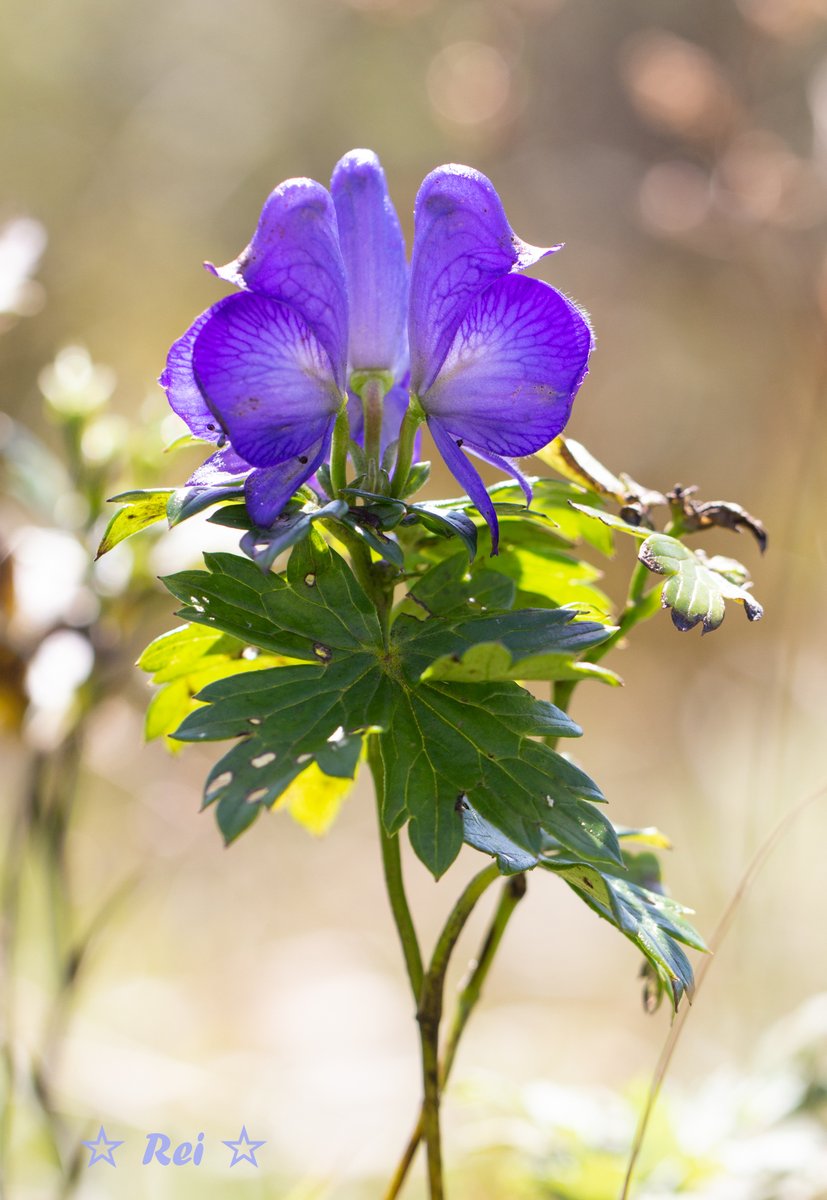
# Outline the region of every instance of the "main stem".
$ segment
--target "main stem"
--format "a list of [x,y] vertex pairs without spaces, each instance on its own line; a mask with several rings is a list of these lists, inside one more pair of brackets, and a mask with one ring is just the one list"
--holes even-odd
[[466,887],[453,909],[440,935],[424,978],[417,1016],[419,1027],[423,1077],[422,1129],[427,1151],[427,1164],[430,1200],[443,1200],[444,1192],[441,1146],[440,1115],[441,1083],[439,1060],[439,1030],[442,1016],[445,976],[452,952],[468,918],[481,895],[500,875],[497,863],[492,863],[476,875]]
[[[482,994],[482,990],[509,920],[517,905],[526,893],[526,874],[518,874],[504,881],[497,907],[476,959],[471,962],[467,978],[461,987],[449,1029],[439,1068],[439,1091],[444,1092],[451,1073],[459,1043],[467,1023]],[[417,1121],[383,1200],[396,1200],[400,1193],[424,1133],[424,1104]]]

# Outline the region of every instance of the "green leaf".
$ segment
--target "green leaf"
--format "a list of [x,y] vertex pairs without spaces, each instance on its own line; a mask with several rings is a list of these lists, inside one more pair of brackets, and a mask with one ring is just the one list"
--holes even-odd
[[166,514],[169,520],[170,526],[174,526],[213,506],[235,500],[244,495],[243,483],[237,482],[207,486],[196,485],[176,490],[171,495],[167,504]]
[[325,667],[305,665],[279,668],[224,679],[207,687],[196,697],[205,704],[189,716],[173,736],[182,741],[241,739],[212,769],[206,782],[205,805],[217,803],[217,821],[228,843],[250,825],[263,807],[271,807],[307,766],[314,762],[324,774],[352,779],[361,753],[361,732],[382,722],[387,705],[386,682],[375,669],[374,653],[350,653]]
[[[390,497],[367,492],[353,487],[341,488],[341,494],[346,497],[351,497],[365,501],[364,508],[374,521],[384,529],[393,529],[406,514],[408,507],[403,501]],[[354,516],[358,516],[362,510],[358,507],[351,509]]]
[[[196,693],[208,684],[226,676],[286,664],[292,660],[252,650],[241,641],[217,630],[197,625],[186,625],[154,640],[143,652],[137,665],[152,676],[152,682],[160,687],[149,703],[145,721],[145,735],[148,741],[163,736],[168,738],[190,712],[197,708]],[[180,743],[168,742],[170,749],[180,749]]]
[[338,517],[339,523],[345,526],[357,537],[365,543],[382,558],[401,568],[404,560],[402,549],[394,539],[386,535],[383,529],[382,518],[373,514],[367,506],[348,509]]
[[536,739],[579,734],[578,726],[551,704],[539,700],[513,682],[450,683],[420,679],[424,669],[443,654],[462,653],[478,641],[498,640],[521,658],[550,646],[575,651],[606,635],[603,628],[574,623],[570,613],[545,610],[474,616],[398,617],[386,647],[374,609],[344,560],[313,533],[291,553],[286,576],[264,575],[238,556],[209,555],[207,572],[184,572],[166,582],[185,602],[187,618],[307,662],[213,682],[195,697],[202,705],[188,716],[174,736],[185,741],[240,739],[210,772],[205,802],[217,804],[218,821],[228,841],[237,836],[313,762],[327,775],[353,775],[364,731],[381,729],[380,746],[385,774],[385,824],[395,831],[408,821],[414,849],[436,876],[446,869],[463,843],[458,798],[468,795],[477,810],[525,848],[536,852],[549,837],[590,862],[619,862],[619,846],[610,824],[590,801],[602,801],[600,790],[581,770]]
[[464,839],[470,845],[495,858],[502,873],[511,874],[540,866],[559,876],[598,914],[613,925],[643,952],[662,988],[676,1009],[684,992],[691,992],[693,984],[692,968],[679,942],[702,951],[706,949],[704,942],[686,918],[688,909],[661,893],[659,864],[653,854],[631,855],[624,853],[622,864],[598,864],[572,856],[553,844],[533,855],[511,840],[466,802],[463,806]]
[[398,687],[393,691],[394,707],[381,743],[385,772],[385,824],[390,831],[411,819],[411,841],[416,851],[437,875],[446,869],[460,848],[462,837],[460,802],[466,801],[521,848],[536,853],[548,835],[590,860],[611,861],[618,857],[618,846],[609,822],[588,801],[603,800],[599,789],[580,769],[534,738],[578,735],[579,729],[565,714],[511,682],[448,683],[421,678],[423,670],[436,655],[497,636],[517,653],[542,641],[559,622],[556,614],[542,610],[476,618],[455,624],[443,619],[417,620],[403,616],[394,625],[395,645],[400,651]]
[[233,633],[253,617],[258,643],[315,663],[262,671],[250,676],[223,679],[197,695],[205,705],[190,715],[174,736],[185,742],[242,738],[214,767],[207,780],[205,803],[217,803],[218,824],[229,842],[249,826],[263,807],[271,807],[299,774],[313,762],[327,775],[353,777],[359,757],[362,731],[381,725],[388,706],[389,679],[377,666],[383,642],[375,610],[343,559],[312,532],[292,553],[286,576],[261,575],[255,567],[236,556],[205,556],[210,572],[183,573],[167,582],[176,595],[192,594],[200,606],[192,619],[210,622]]
[[[676,539],[666,534],[657,533],[649,536],[640,548],[639,559],[650,571],[667,576],[662,593],[662,606],[671,608],[673,624],[683,633],[702,623],[702,633],[708,633],[718,628],[724,619],[726,599],[733,600],[743,605],[748,619],[754,622],[762,617],[763,609],[746,587],[733,582],[733,560],[725,559],[722,570],[715,570],[715,560],[707,560],[702,551],[693,551]],[[742,579],[747,577],[745,568],[741,567]]]
[[307,766],[287,788],[273,807],[279,810],[285,809],[298,824],[315,836],[321,836],[327,832],[335,819],[344,801],[353,789],[354,779],[347,777],[337,777],[325,774],[315,762]]
[[565,880],[592,909],[622,932],[645,956],[676,1010],[685,991],[691,995],[694,984],[692,967],[680,943],[702,951],[707,948],[685,916],[689,910],[670,898],[641,886],[621,876],[597,868],[593,865],[560,857],[544,860],[542,865]]
[[432,464],[428,461],[421,461],[412,465],[407,479],[402,491],[403,496],[408,496],[413,494],[422,488],[429,478]]
[[197,447],[209,447],[212,445],[205,439],[199,438],[189,432],[185,432],[174,439],[163,448],[163,454],[170,454],[182,449]]
[[133,534],[167,517],[167,503],[174,494],[171,490],[154,489],[149,490],[126,492],[111,498],[111,503],[123,502],[125,506],[116,512],[109,522],[104,533],[96,554],[96,560]]
[[[481,681],[511,679],[528,681],[541,680],[553,681],[594,679],[617,687],[623,682],[614,672],[597,664],[579,662],[566,653],[543,653],[516,660],[507,648],[499,642],[476,644],[459,656],[453,655],[443,656],[426,669],[422,678],[461,681]],[[606,627],[600,626],[602,630],[608,635]]]
[[[511,609],[517,589],[511,579],[494,569],[475,563],[469,567],[467,554],[460,552],[436,564],[425,572],[411,587],[409,596],[413,603],[430,616],[446,616]],[[404,611],[415,612],[409,604]]]
[[571,508],[588,517],[599,522],[613,530],[627,534],[641,540],[647,538],[651,532],[649,528],[632,525],[616,514],[584,504],[570,500]]
[[408,505],[408,513],[401,524],[407,526],[419,524],[429,531],[443,538],[458,537],[465,547],[470,561],[475,558],[477,550],[477,530],[475,524],[466,513],[458,509],[430,503],[423,503]]
[[543,604],[550,607],[570,606],[578,609],[590,619],[608,623],[611,618],[611,601],[594,583],[602,577],[599,569],[564,550],[542,530],[526,521],[507,520],[502,522],[500,552],[492,567],[513,579],[518,589],[517,604],[521,606]]

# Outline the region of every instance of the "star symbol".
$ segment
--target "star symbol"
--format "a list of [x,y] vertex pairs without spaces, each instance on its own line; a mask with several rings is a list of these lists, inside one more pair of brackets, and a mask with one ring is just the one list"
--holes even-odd
[[231,1141],[224,1141],[223,1144],[233,1151],[233,1156],[230,1165],[231,1169],[240,1161],[249,1161],[254,1167],[258,1167],[255,1155],[256,1151],[265,1144],[265,1141],[257,1141],[250,1139],[245,1126],[243,1125],[238,1139]]
[[81,1143],[92,1151],[88,1165],[91,1166],[100,1161],[106,1162],[113,1167],[117,1166],[113,1155],[116,1148],[122,1145],[123,1141],[107,1139],[103,1126],[101,1126],[95,1141],[88,1140]]

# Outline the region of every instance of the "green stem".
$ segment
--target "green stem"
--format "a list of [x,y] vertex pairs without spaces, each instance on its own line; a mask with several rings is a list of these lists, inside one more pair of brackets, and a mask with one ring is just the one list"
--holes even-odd
[[381,452],[381,438],[383,407],[383,401],[387,389],[385,379],[377,375],[369,375],[364,381],[361,390],[364,418],[364,448],[367,461],[367,491],[376,492],[379,476],[379,464]]
[[444,1049],[440,1074],[440,1086],[444,1089],[451,1072],[459,1042],[472,1012],[479,1000],[490,969],[509,920],[519,902],[526,895],[527,883],[525,874],[521,873],[511,877],[504,882],[499,901],[491,923],[487,931],[478,957],[471,965],[468,975],[461,988]]
[[402,496],[412,465],[416,434],[424,418],[423,414],[418,402],[412,393],[400,430],[396,463],[391,482],[391,495],[395,497]]
[[427,1151],[427,1164],[430,1200],[443,1200],[444,1192],[441,1147],[440,1114],[441,1084],[439,1061],[439,1031],[443,1009],[445,976],[452,952],[469,917],[481,895],[500,875],[498,864],[492,863],[476,875],[466,887],[451,912],[439,937],[423,982],[417,1016],[419,1026],[423,1077],[422,1129]]
[[391,908],[402,950],[414,1000],[417,1005],[422,992],[424,971],[420,948],[405,892],[398,834],[389,835],[385,828],[382,815],[384,803],[384,773],[377,735],[371,733],[367,740],[367,758],[374,784],[378,814],[378,823],[385,881]]
[[[458,1046],[470,1017],[481,997],[483,987],[509,920],[519,902],[526,893],[526,874],[519,874],[504,881],[497,907],[477,957],[470,965],[469,973],[461,988],[449,1029],[439,1069],[439,1089],[444,1092],[453,1067]],[[424,1113],[422,1109],[383,1200],[397,1200],[422,1138],[424,1130]]]
[[334,498],[338,497],[339,493],[347,485],[347,460],[349,441],[349,425],[346,408],[344,403],[335,422],[331,446],[330,469],[331,482]]

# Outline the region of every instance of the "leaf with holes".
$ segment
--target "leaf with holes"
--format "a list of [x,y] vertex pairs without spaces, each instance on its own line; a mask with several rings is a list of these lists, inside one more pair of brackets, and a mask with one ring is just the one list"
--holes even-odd
[[276,655],[262,653],[239,640],[216,629],[191,624],[169,632],[154,640],[142,653],[137,665],[152,676],[152,682],[159,686],[148,707],[145,722],[145,736],[149,740],[164,736],[170,749],[181,749],[180,743],[168,738],[190,712],[199,706],[194,695],[208,684],[226,676],[287,664],[293,660]]
[[571,622],[571,613],[542,610],[462,617],[397,618],[386,649],[374,609],[345,562],[314,533],[293,550],[285,576],[264,576],[238,556],[207,555],[208,571],[179,573],[166,583],[185,602],[184,617],[304,661],[300,664],[221,679],[197,694],[202,705],[185,720],[175,736],[186,741],[240,739],[210,772],[206,803],[216,803],[220,826],[229,841],[245,829],[264,806],[272,806],[296,777],[313,762],[327,775],[353,776],[364,730],[380,729],[385,776],[385,822],[394,831],[409,821],[413,847],[436,876],[442,873],[461,847],[462,829],[456,806],[459,795],[469,795],[480,812],[528,849],[536,851],[548,836],[588,860],[609,862],[619,857],[618,843],[608,822],[591,802],[603,799],[598,788],[581,770],[535,739],[578,735],[580,730],[567,716],[510,681],[454,682],[420,679],[424,670],[441,655],[463,653],[477,642],[498,641],[517,659],[546,650],[577,651],[606,636],[603,627]]
[[[715,570],[715,559],[707,560],[702,551],[693,551],[671,536],[659,533],[649,536],[640,548],[639,559],[650,571],[667,576],[662,593],[662,606],[672,610],[673,624],[682,632],[690,630],[701,622],[703,634],[716,630],[724,620],[726,599],[733,600],[743,605],[748,619],[754,621],[762,618],[763,610],[746,586],[733,582],[733,560],[725,559],[721,570]],[[746,568],[742,568],[742,579],[746,578]]]
[[397,684],[392,693],[394,703],[381,744],[384,769],[384,824],[392,832],[410,820],[410,838],[416,852],[437,877],[444,873],[463,844],[461,804],[466,801],[522,849],[536,853],[550,835],[573,851],[593,861],[619,861],[619,850],[611,825],[591,802],[603,800],[599,789],[581,770],[536,739],[578,735],[581,731],[564,713],[510,681],[452,682],[421,678],[427,666],[442,654],[455,653],[494,636],[516,656],[549,644],[572,617],[538,609],[454,622],[436,617],[421,621],[403,615],[395,624],[392,651]]
[[312,662],[227,678],[205,688],[196,698],[205,704],[188,717],[174,736],[183,742],[242,738],[215,766],[207,779],[206,804],[217,803],[218,824],[229,842],[250,825],[263,807],[271,807],[300,773],[313,761],[325,775],[352,779],[360,755],[362,731],[383,725],[389,702],[389,677],[378,667],[383,642],[375,611],[344,560],[313,533],[291,555],[286,576],[262,576],[256,568],[235,556],[208,556],[209,572],[186,572],[167,582],[174,594],[190,598],[191,618],[233,632],[246,622],[248,612],[265,631],[260,643]]

